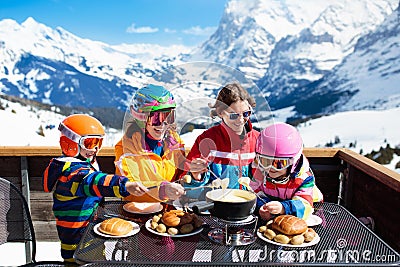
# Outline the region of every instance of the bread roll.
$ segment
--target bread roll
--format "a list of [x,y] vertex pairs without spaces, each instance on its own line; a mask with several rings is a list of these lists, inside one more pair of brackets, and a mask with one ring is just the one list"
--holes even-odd
[[272,225],[271,223],[271,228],[277,231],[286,235],[297,235],[302,234],[307,231],[308,225],[307,227],[307,223],[304,220],[292,215],[280,215],[274,219]]
[[129,222],[123,219],[119,218],[112,218],[103,221],[98,228],[100,232],[110,235],[116,236],[120,236],[125,235],[129,233],[133,230],[133,225]]
[[162,216],[161,221],[167,226],[171,227],[175,227],[179,225],[180,223],[180,219],[177,214],[176,212],[168,211],[170,212],[165,212]]

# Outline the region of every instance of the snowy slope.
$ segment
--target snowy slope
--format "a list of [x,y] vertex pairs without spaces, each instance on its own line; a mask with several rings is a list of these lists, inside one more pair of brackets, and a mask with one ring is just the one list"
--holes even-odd
[[[323,147],[328,143],[333,141],[338,137],[341,141],[334,146],[350,148],[358,153],[368,153],[373,150],[377,151],[381,146],[385,147],[389,143],[393,148],[400,145],[399,125],[393,124],[396,119],[400,117],[400,108],[379,111],[352,111],[339,113],[308,121],[299,125],[298,128],[303,138],[306,147]],[[42,111],[0,99],[1,106],[5,108],[0,110],[0,116],[2,124],[7,126],[7,130],[0,131],[0,146],[58,146],[59,133],[57,129],[58,124],[65,117],[50,111]],[[107,129],[104,144],[106,146],[113,146],[119,139],[122,133],[120,130],[112,129]],[[191,146],[196,137],[204,130],[200,129],[193,132],[182,135],[182,137],[185,142],[186,146]],[[274,121],[284,121],[286,116],[290,116],[290,109],[277,111]],[[394,169],[394,165],[400,160],[396,157],[388,167]],[[39,127],[43,127],[44,136],[38,135]],[[54,129],[46,129],[46,125],[54,125]],[[350,143],[355,144],[355,147],[350,147]]]

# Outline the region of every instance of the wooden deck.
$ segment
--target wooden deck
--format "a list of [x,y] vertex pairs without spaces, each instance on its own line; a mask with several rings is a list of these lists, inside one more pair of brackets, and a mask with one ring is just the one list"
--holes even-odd
[[[316,177],[317,184],[323,193],[325,201],[338,203],[346,207],[357,217],[371,216],[375,221],[375,232],[384,240],[397,251],[400,252],[400,241],[397,234],[398,230],[397,224],[400,219],[400,175],[365,157],[347,149],[323,148],[306,148],[304,152],[310,161],[311,165]],[[58,241],[54,218],[51,210],[52,202],[52,194],[43,192],[42,185],[42,174],[50,159],[62,155],[59,147],[0,147],[0,176],[9,180],[18,185],[25,194],[30,204],[32,216],[38,241]],[[101,149],[98,159],[103,172],[114,173],[115,169],[114,162],[114,150],[110,147]]]

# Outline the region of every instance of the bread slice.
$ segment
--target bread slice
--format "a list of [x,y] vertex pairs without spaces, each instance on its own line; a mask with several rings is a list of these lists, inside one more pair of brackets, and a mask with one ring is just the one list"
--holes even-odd
[[133,230],[133,226],[130,222],[120,218],[113,218],[105,220],[104,220],[100,225],[98,229],[100,232],[110,235],[116,236],[120,236],[125,235],[129,233]]
[[125,211],[135,213],[149,213],[158,212],[160,209],[160,205],[162,205],[158,202],[130,202],[126,204],[123,207]]

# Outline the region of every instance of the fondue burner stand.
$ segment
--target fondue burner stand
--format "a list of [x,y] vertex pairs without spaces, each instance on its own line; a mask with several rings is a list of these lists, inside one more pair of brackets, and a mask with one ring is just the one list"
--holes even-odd
[[247,245],[252,243],[256,240],[256,236],[255,236],[258,218],[257,216],[251,215],[247,218],[239,221],[229,221],[217,218],[219,227],[213,229],[209,231],[208,236],[211,240],[215,242],[220,244],[232,246],[236,246]]

